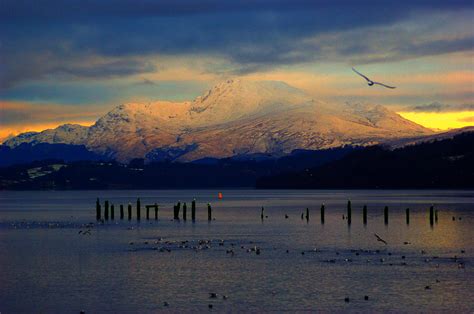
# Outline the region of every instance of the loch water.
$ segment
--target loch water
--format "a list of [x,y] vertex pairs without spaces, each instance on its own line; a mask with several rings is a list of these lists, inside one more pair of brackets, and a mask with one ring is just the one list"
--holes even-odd
[[[0,313],[7,313],[87,313],[106,312],[117,313],[237,311],[369,311],[424,312],[442,311],[474,312],[474,191],[420,190],[322,190],[315,191],[267,190],[118,190],[114,191],[0,191]],[[96,223],[96,197],[103,203],[106,199],[115,206],[115,219]],[[187,203],[187,220],[173,220],[173,203]],[[145,205],[156,203],[160,205],[158,221],[154,219],[154,210],[150,210],[150,220],[146,219]],[[195,197],[197,204],[197,221],[191,222],[191,201]],[[429,208],[432,204],[438,212],[438,220],[430,225]],[[141,221],[136,220],[136,199],[141,199]],[[213,221],[207,222],[207,203],[212,203]],[[346,218],[348,199],[352,206],[351,224]],[[362,208],[366,204],[368,209],[367,225],[363,223]],[[127,205],[129,201],[133,206],[131,222],[127,218]],[[119,204],[125,204],[125,220],[120,219]],[[325,203],[325,220],[321,223],[320,206]],[[389,208],[388,225],[384,221],[384,206]],[[410,223],[406,222],[405,209],[410,207]],[[260,218],[262,205],[264,209],[264,220]],[[309,208],[309,219],[300,215],[305,214]],[[217,192],[222,192],[223,198],[219,201]],[[375,234],[388,243],[378,241]]]

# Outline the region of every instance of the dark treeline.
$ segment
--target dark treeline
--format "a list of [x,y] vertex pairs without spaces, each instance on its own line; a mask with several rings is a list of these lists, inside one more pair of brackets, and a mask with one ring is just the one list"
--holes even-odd
[[14,148],[4,145],[0,145],[0,167],[5,167],[17,164],[25,164],[40,160],[60,160],[66,162],[71,162],[84,160],[95,161],[109,159],[105,157],[92,152],[86,149],[85,145],[78,145],[62,144],[58,143],[54,144],[44,143],[22,143]]
[[66,162],[59,160],[46,160],[0,168],[0,189],[130,189],[231,188],[255,187],[262,188],[394,188],[474,188],[474,132],[457,135],[453,138],[415,145],[393,150],[379,146],[360,148],[347,147],[320,151],[295,151],[289,156],[278,158],[263,155],[216,159],[208,158],[191,163],[163,162],[146,164],[143,159],[133,160],[127,165],[112,161],[78,161]]
[[342,158],[317,167],[296,172],[264,177],[257,180],[256,188],[288,188],[292,189],[309,188],[422,188],[474,188],[474,132],[457,135],[451,139],[447,139],[429,143],[424,143],[392,150],[379,146],[375,146],[352,152]]
[[220,159],[208,158],[189,163],[167,162],[152,163],[148,164],[142,159],[135,159],[126,165],[112,161],[82,161],[65,163],[60,160],[46,160],[0,168],[0,188],[5,189],[162,189],[185,188],[210,188],[217,187],[224,188],[255,187],[255,182],[259,177],[277,174],[283,172],[299,171],[309,167],[314,167],[341,158],[345,155],[361,148],[345,147],[333,149],[314,151],[299,150],[286,157],[276,158],[261,155],[257,156],[241,156],[232,158]]

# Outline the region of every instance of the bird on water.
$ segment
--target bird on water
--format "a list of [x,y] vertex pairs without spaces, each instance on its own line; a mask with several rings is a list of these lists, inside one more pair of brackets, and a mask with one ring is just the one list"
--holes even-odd
[[382,83],[373,81],[366,76],[359,72],[354,68],[352,68],[353,71],[362,77],[366,80],[369,86],[378,85],[388,88],[393,89],[397,88],[396,87],[387,85]]

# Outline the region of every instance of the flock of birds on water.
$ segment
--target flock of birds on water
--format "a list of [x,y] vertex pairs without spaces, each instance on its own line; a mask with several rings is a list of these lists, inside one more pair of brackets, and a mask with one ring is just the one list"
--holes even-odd
[[[148,251],[155,251],[171,253],[172,251],[187,250],[191,250],[195,252],[205,251],[217,248],[231,257],[244,253],[257,256],[265,253],[264,249],[254,241],[249,241],[245,242],[236,240],[212,239],[188,240],[167,240],[160,238],[129,242],[131,252]],[[335,258],[324,258],[319,262],[334,264],[338,263],[373,264],[391,266],[409,266],[409,260],[413,266],[420,262],[419,258],[410,254],[393,253],[386,249],[351,249],[331,251],[324,249],[313,248],[307,250],[285,249],[280,254],[288,255],[294,253],[304,256],[322,254],[322,255],[335,254]],[[438,269],[441,263],[452,262],[456,263],[458,269],[465,269],[465,263],[463,258],[457,255],[448,258],[435,255],[428,257],[428,253],[421,249],[422,263],[428,264],[435,262],[433,266]],[[220,296],[215,292],[209,292],[209,299],[217,299],[221,297],[223,301],[229,299],[228,295],[224,294]],[[436,278],[435,282],[424,286],[424,290],[431,290],[434,284],[441,284],[440,280]],[[387,245],[389,244],[376,234],[374,234],[377,240]],[[265,250],[279,251],[277,247],[265,248]],[[345,297],[343,301],[347,303],[351,301],[351,297]],[[363,300],[368,301],[370,296],[364,295]],[[165,301],[162,306],[167,307],[171,305]],[[403,245],[411,245],[411,242],[405,241]],[[465,254],[464,248],[458,253]],[[208,306],[212,310],[213,304],[209,303]],[[134,230],[134,227],[129,227],[128,230]],[[272,296],[277,294],[274,290]]]
[[[287,256],[297,254],[302,256],[315,255],[325,256],[319,262],[334,264],[339,263],[366,264],[392,266],[403,266],[416,265],[420,263],[431,265],[431,267],[439,268],[442,263],[456,263],[458,269],[465,269],[465,262],[462,256],[467,252],[463,249],[457,254],[449,257],[443,256],[429,256],[425,250],[421,250],[419,255],[415,255],[411,252],[404,254],[400,252],[393,253],[388,250],[389,243],[374,232],[375,240],[384,244],[385,249],[348,249],[332,250],[317,248],[302,250],[284,248],[279,254]],[[128,251],[132,252],[155,251],[166,253],[183,250],[198,252],[213,250],[218,252],[222,251],[228,256],[233,257],[239,254],[245,253],[257,256],[263,254],[267,250],[279,252],[278,247],[264,248],[256,242],[252,241],[245,242],[238,240],[210,239],[190,240],[167,240],[160,237],[159,238],[130,241]],[[65,223],[60,222],[52,223],[43,222],[35,224],[26,221],[10,225],[15,228],[79,228],[78,235],[85,236],[90,236],[94,228],[113,226],[120,226],[120,224],[90,223],[77,225],[71,222]],[[209,292],[209,299],[217,299],[228,300],[228,296],[224,294],[220,296],[215,292]],[[424,290],[431,290],[433,285],[441,284],[437,278],[435,282],[424,286]],[[141,227],[133,226],[128,226],[126,230],[134,230]],[[363,299],[368,302],[369,296],[364,294]],[[343,302],[350,302],[351,298],[345,297]],[[208,303],[209,310],[213,308],[213,303]],[[402,245],[411,245],[411,242],[405,241]],[[169,303],[165,301],[162,306],[169,307]],[[286,213],[284,219],[289,219]],[[268,218],[268,214],[263,217]],[[462,220],[459,216],[457,220]],[[276,291],[271,293],[275,295]]]
[[[315,248],[306,250],[286,249],[280,253],[287,255],[294,253],[304,256],[313,254],[332,255],[335,257],[321,259],[320,262],[334,264],[339,263],[372,264],[390,266],[404,266],[415,265],[421,262],[427,264],[434,265],[432,267],[439,268],[441,263],[456,263],[458,269],[465,269],[465,262],[463,258],[457,255],[449,257],[444,257],[435,255],[428,257],[428,253],[424,250],[420,250],[421,257],[412,253],[392,253],[386,247],[390,244],[375,232],[374,234],[375,240],[384,244],[385,249],[357,249],[335,250],[333,253],[328,250]],[[174,251],[185,250],[191,250],[195,252],[205,251],[215,249],[224,252],[231,257],[244,253],[255,255],[259,255],[263,254],[264,249],[255,242],[251,241],[244,242],[236,240],[212,239],[188,240],[166,240],[160,237],[153,239],[144,239],[137,241],[129,241],[130,252],[153,251],[170,253]],[[230,297],[224,294],[219,295],[215,292],[209,292],[209,299],[214,300],[219,299],[226,300]],[[90,235],[91,230],[94,226],[94,223],[84,224],[85,229],[79,231],[79,234],[86,235]],[[424,286],[424,290],[431,290],[433,285],[442,284],[437,278],[434,282]],[[262,207],[261,219],[267,219],[269,215],[264,215]],[[345,297],[343,301],[347,303],[351,301],[351,297]],[[265,250],[269,250],[278,251],[277,247],[265,248]],[[166,301],[162,303],[164,307],[169,307],[170,303]],[[465,249],[458,251],[461,256],[465,254]],[[138,227],[130,226],[126,230],[134,230]],[[370,296],[364,295],[363,300],[368,301]],[[411,245],[411,242],[405,241],[402,245]],[[213,303],[208,304],[209,309],[213,309]],[[276,292],[272,290],[272,295],[275,296]],[[289,218],[288,214],[285,214],[285,219]],[[97,225],[104,225],[103,221]],[[452,221],[456,221],[455,216]],[[457,220],[462,220],[459,216]]]
[[[382,266],[393,266],[404,267],[425,264],[438,269],[442,265],[455,263],[457,268],[461,270],[465,269],[466,263],[464,257],[466,252],[463,248],[457,253],[451,256],[428,255],[427,251],[423,250],[419,251],[419,255],[413,252],[391,252],[388,248],[390,244],[377,233],[373,233],[374,240],[384,244],[384,249],[344,249],[334,250],[322,248],[315,248],[303,250],[292,248],[262,247],[258,242],[250,241],[215,239],[186,240],[155,238],[129,241],[127,251],[134,252],[156,251],[164,254],[179,251],[193,251],[197,253],[205,251],[223,252],[231,258],[238,255],[245,254],[258,256],[265,254],[265,251],[272,251],[280,254],[280,258],[287,258],[296,254],[302,257],[311,256],[320,256],[319,263],[361,265],[368,264]],[[31,222],[23,221],[9,224],[15,229],[45,228],[52,229],[62,228],[67,229],[79,228],[77,234],[81,236],[91,236],[95,228],[110,227],[124,227],[117,222],[110,224],[105,221],[101,220],[96,223],[89,223],[79,224],[72,222]],[[212,310],[217,300],[225,301],[229,299],[228,295],[210,291],[207,298],[214,303],[208,302],[208,308]],[[424,290],[432,290],[436,286],[443,285],[439,279],[435,279],[435,282],[425,283]],[[126,229],[130,231],[140,229],[140,223],[132,226],[128,225]],[[269,218],[262,208],[260,217],[263,221]],[[369,301],[369,295],[359,296],[360,300]],[[352,299],[346,295],[342,302],[349,303]],[[168,301],[163,301],[162,306],[166,308],[171,306]],[[461,221],[462,217],[453,217],[452,221]],[[309,214],[307,209],[305,220],[309,221]],[[411,245],[411,242],[405,241],[402,245]],[[289,220],[289,215],[285,213],[284,218]],[[278,295],[276,291],[272,291],[272,296]],[[300,218],[304,220],[304,212]],[[342,220],[347,219],[343,214]],[[150,220],[149,224],[154,225]]]

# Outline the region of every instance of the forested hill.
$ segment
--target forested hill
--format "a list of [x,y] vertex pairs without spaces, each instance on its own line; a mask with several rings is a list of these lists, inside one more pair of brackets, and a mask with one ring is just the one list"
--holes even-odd
[[394,150],[381,146],[375,146],[352,152],[342,158],[317,167],[310,168],[302,171],[264,177],[257,180],[257,188],[299,189],[326,188],[459,188],[474,188],[474,132],[468,132],[447,139],[407,146]]

